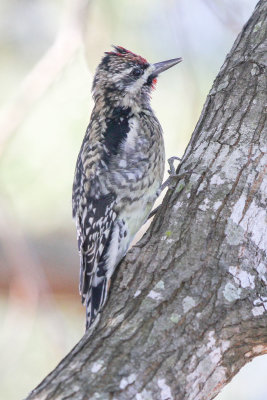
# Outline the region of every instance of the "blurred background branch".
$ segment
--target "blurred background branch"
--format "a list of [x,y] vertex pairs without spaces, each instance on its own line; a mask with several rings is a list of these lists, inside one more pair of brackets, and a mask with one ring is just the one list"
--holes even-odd
[[15,97],[3,109],[0,114],[0,155],[3,150],[3,147],[11,134],[19,127],[23,120],[34,105],[44,94],[57,78],[62,70],[71,59],[75,53],[82,45],[82,38],[88,16],[88,11],[91,0],[72,0],[67,4],[57,36],[53,44],[24,79]]

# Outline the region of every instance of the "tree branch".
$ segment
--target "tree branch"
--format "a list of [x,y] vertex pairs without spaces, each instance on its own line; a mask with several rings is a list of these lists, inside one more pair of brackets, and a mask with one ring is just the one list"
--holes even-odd
[[149,399],[206,400],[213,399],[223,386],[252,358],[267,351],[267,310],[266,223],[266,155],[265,151],[267,140],[264,128],[266,117],[264,110],[266,81],[264,58],[266,51],[266,28],[267,2],[260,1],[254,13],[240,34],[219,73],[209,94],[202,113],[179,168],[180,175],[188,172],[173,191],[169,191],[149,230],[142,239],[128,254],[120,266],[113,283],[109,300],[96,330],[85,335],[77,345],[48,377],[29,395],[28,399],[117,399]]

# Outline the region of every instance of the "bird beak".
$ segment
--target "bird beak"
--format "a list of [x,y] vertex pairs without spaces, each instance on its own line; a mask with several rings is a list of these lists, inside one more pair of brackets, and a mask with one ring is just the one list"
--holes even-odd
[[156,77],[162,72],[168,69],[181,62],[182,60],[182,58],[175,58],[177,59],[173,59],[157,63],[153,64],[154,67],[153,76]]

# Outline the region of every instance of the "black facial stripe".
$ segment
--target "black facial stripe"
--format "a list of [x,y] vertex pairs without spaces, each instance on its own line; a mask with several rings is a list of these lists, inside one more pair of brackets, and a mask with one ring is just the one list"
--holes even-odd
[[157,75],[152,74],[150,75],[149,76],[146,83],[147,83],[147,85],[151,86],[153,82],[154,79],[157,78]]

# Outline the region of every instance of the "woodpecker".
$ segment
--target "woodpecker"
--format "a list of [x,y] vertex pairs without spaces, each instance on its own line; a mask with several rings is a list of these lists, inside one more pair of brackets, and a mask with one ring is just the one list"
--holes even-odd
[[105,52],[105,55],[97,68],[92,87],[93,98],[95,102],[90,121],[77,159],[72,194],[73,216],[76,220],[78,245],[80,257],[80,291],[82,302],[86,307],[86,329],[95,324],[107,299],[111,277],[116,267],[125,254],[136,233],[145,222],[159,193],[163,177],[165,157],[162,129],[150,106],[151,92],[155,85],[159,74],[182,61],[178,58],[153,64],[148,63],[147,60],[120,46],[114,46],[114,51]]

